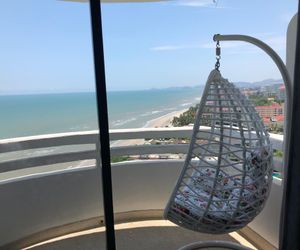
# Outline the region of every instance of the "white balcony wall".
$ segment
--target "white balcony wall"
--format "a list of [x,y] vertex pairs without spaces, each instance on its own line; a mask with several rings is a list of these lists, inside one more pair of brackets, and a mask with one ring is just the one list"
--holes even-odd
[[[6,162],[11,167],[18,170],[11,171],[5,166],[5,162],[0,163],[6,171],[0,174],[0,198],[1,202],[0,245],[7,249],[19,247],[69,232],[91,227],[103,225],[101,218],[103,212],[101,203],[102,197],[101,179],[99,177],[99,173],[93,164],[89,164],[84,153],[79,152],[75,158],[82,155],[84,160],[81,165],[56,168],[49,164],[49,157],[39,158],[37,166],[31,163],[30,168],[22,169],[21,160],[11,160]],[[112,164],[112,169],[116,222],[121,221],[138,220],[154,218],[162,218],[162,213],[183,165],[183,160],[139,160]],[[19,138],[0,141],[0,152],[15,151],[32,148],[39,149],[45,147],[62,145],[95,143],[97,136],[96,131],[91,132],[73,133],[40,136],[27,138]],[[275,180],[269,200],[264,211],[249,225],[252,229],[273,244],[277,245],[280,206],[281,200],[281,191],[280,181]],[[124,139],[151,138],[190,137],[192,128],[188,128],[158,129],[140,129],[111,131],[112,140]],[[187,151],[187,145],[154,145],[148,147],[142,146],[112,148],[112,155],[132,154],[156,153],[168,152],[173,153]],[[274,148],[282,149],[282,136],[272,135],[271,138]],[[64,163],[68,159],[55,155],[55,164],[60,160]],[[74,155],[68,155],[70,161],[74,159]]]

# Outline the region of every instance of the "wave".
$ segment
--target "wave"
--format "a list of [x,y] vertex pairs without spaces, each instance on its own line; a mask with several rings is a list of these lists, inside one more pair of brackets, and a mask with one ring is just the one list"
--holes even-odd
[[172,111],[176,110],[176,108],[165,108],[164,111]]
[[162,112],[163,111],[159,111],[155,110],[157,111],[153,111],[150,113],[154,114]]
[[154,111],[150,111],[140,115],[141,116],[143,117],[152,115],[157,114],[162,112],[164,111],[155,110]]
[[140,116],[145,117],[146,116],[150,116],[151,114],[151,112],[147,112],[145,113],[140,115]]
[[117,120],[112,122],[112,126],[114,127],[118,127],[126,124],[133,121],[138,120],[135,118],[128,118],[130,119],[121,120]]
[[190,106],[194,103],[189,102],[188,103],[184,103],[180,105],[181,107]]

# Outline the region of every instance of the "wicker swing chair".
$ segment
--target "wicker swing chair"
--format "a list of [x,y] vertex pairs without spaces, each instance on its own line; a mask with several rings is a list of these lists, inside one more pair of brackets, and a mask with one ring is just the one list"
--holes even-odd
[[272,180],[272,150],[268,135],[262,122],[253,105],[234,85],[222,77],[218,69],[219,65],[217,60],[216,68],[209,75],[197,113],[189,149],[182,172],[165,210],[165,218],[183,227],[199,232],[219,234],[237,230],[245,226],[254,219],[257,214],[262,210],[268,197]]

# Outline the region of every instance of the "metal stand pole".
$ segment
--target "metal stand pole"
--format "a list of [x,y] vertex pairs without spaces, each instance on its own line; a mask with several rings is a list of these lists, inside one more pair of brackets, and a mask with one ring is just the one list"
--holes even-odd
[[116,250],[115,242],[114,219],[112,187],[111,166],[110,151],[109,128],[108,121],[107,98],[106,92],[105,69],[103,46],[103,42],[101,18],[101,8],[99,0],[90,0],[90,7],[92,30],[94,61],[95,69],[96,91],[97,102],[98,122],[99,128],[101,157],[97,156],[97,168],[102,170],[102,176],[103,198],[106,233],[106,248],[109,250]]
[[289,150],[290,134],[290,130],[292,115],[292,86],[290,77],[287,69],[285,65],[279,55],[269,46],[260,40],[250,36],[240,35],[222,35],[218,34],[213,37],[213,41],[242,41],[250,43],[260,48],[270,56],[277,66],[282,76],[285,85],[286,93],[286,105],[285,116],[284,139],[284,151],[283,174],[283,180],[284,182],[285,170],[288,166]]
[[[285,65],[281,59],[275,51],[263,42],[253,37],[241,35],[214,35],[214,41],[244,41],[255,45],[265,51],[274,61],[281,73],[286,89],[286,105],[285,116],[284,147],[284,159],[283,182],[284,189],[281,216],[280,237],[280,249],[298,249],[299,242],[294,235],[299,235],[298,232],[299,227],[298,224],[294,225],[292,221],[296,220],[296,224],[299,222],[298,218],[299,211],[297,210],[299,207],[299,194],[297,193],[299,189],[298,180],[293,180],[299,178],[298,172],[293,165],[300,160],[294,160],[293,156],[296,156],[298,152],[293,155],[294,150],[290,152],[290,143],[295,147],[295,139],[299,138],[299,135],[291,137],[291,129],[293,124],[294,129],[299,128],[295,124],[294,117],[292,117],[294,100],[292,94],[292,86],[290,77]],[[299,76],[297,69],[295,71],[295,76]],[[299,53],[299,49],[297,45],[297,56]],[[291,200],[295,201],[291,205]],[[293,195],[293,199],[289,198]],[[291,232],[287,232],[289,228]],[[296,96],[296,91],[293,95]],[[294,106],[297,106],[296,102]],[[289,182],[286,182],[288,178]],[[296,172],[297,174],[291,173]]]
[[220,248],[225,249],[223,248],[234,250],[251,250],[250,248],[243,246],[237,243],[226,241],[220,241],[214,240],[216,241],[201,241],[193,243],[190,244],[180,248],[180,249],[177,250],[194,250],[205,249],[214,248],[212,249]]

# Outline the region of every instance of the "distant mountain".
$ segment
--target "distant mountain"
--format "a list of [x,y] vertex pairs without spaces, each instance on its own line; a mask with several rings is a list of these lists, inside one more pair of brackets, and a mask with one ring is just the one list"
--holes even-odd
[[266,79],[261,81],[255,82],[235,82],[235,85],[240,88],[254,88],[259,87],[272,85],[277,84],[283,84],[283,80],[281,79]]
[[172,90],[176,90],[187,89],[202,88],[203,88],[204,85],[197,85],[193,86],[184,86],[180,87],[182,86],[176,87],[169,87],[165,89]]
[[203,85],[197,85],[193,86],[183,86],[171,87],[161,88],[157,88],[145,89],[148,90],[154,91],[159,90],[178,90],[189,89],[202,88],[205,86]]
[[[276,84],[283,84],[283,80],[281,79],[265,79],[265,80],[254,82],[234,82],[235,85],[239,88],[254,88],[259,87],[268,86]],[[193,86],[181,86],[171,87],[161,88],[157,88],[145,89],[148,90],[154,91],[159,90],[173,90],[192,89],[199,88],[203,89],[204,87],[204,85],[195,85]]]
[[[283,84],[283,80],[281,79],[265,79],[265,80],[254,82],[234,82],[235,85],[239,88],[255,88],[259,87],[268,86],[276,84]],[[161,89],[172,90],[188,89],[197,88],[202,88],[205,86],[203,85],[197,85],[193,86],[180,86],[176,87],[158,88],[153,88],[150,90],[163,90]]]

